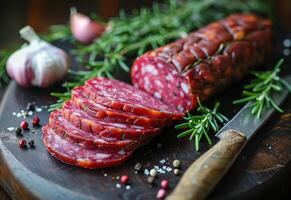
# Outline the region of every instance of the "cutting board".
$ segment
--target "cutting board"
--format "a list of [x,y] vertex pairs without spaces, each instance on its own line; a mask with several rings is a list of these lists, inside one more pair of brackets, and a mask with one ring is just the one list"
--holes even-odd
[[[41,127],[33,127],[28,131],[23,132],[23,136],[26,140],[35,139],[35,149],[19,149],[18,144],[19,137],[12,131],[8,131],[9,127],[18,127],[23,117],[18,118],[15,114],[25,109],[28,102],[34,101],[39,105],[48,105],[56,100],[48,94],[60,88],[57,86],[50,89],[26,89],[19,87],[13,80],[7,89],[1,105],[0,124],[0,184],[13,199],[44,199],[73,200],[98,199],[102,200],[115,199],[154,199],[159,188],[159,184],[162,179],[167,179],[171,182],[169,192],[175,187],[181,176],[174,176],[172,162],[176,159],[181,160],[181,175],[189,165],[211,146],[202,141],[200,152],[195,151],[193,142],[188,141],[188,138],[180,139],[175,138],[179,132],[171,126],[164,129],[161,135],[145,146],[135,151],[132,157],[121,166],[95,170],[82,169],[64,164],[50,156],[43,145]],[[247,199],[266,192],[273,188],[281,181],[291,185],[289,177],[291,172],[290,164],[291,156],[291,97],[289,97],[282,107],[286,112],[282,114],[276,113],[254,137],[248,144],[231,169],[215,189],[208,199]],[[242,86],[247,80],[235,85],[207,101],[205,105],[213,105],[214,100],[221,101],[221,111],[230,118],[239,110],[240,106],[233,106],[232,101],[240,96]],[[166,169],[164,173],[159,173],[153,185],[147,183],[147,177],[144,173],[145,169],[151,170],[155,165]],[[49,113],[44,109],[36,114],[40,117],[42,126],[48,122]],[[129,186],[119,185],[118,177],[124,174],[130,177]],[[137,162],[141,163],[143,167],[142,172],[136,173],[133,169]],[[30,116],[26,120],[31,120]],[[213,136],[213,141],[217,141]]]

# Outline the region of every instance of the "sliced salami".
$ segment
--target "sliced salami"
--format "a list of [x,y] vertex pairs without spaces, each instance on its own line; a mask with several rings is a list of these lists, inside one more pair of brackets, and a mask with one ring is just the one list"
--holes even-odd
[[96,148],[106,150],[110,149],[110,150],[114,149],[118,150],[123,149],[129,150],[127,149],[133,149],[138,146],[138,143],[128,139],[120,140],[115,138],[101,137],[96,134],[93,134],[89,132],[85,131],[82,130],[76,127],[64,118],[62,113],[59,111],[55,111],[51,113],[49,121],[49,126],[53,129],[55,133],[59,134],[62,137],[68,137],[75,141],[78,145],[88,149],[90,148],[92,149]]
[[109,167],[119,165],[126,161],[132,153],[132,151],[126,151],[122,150],[116,151],[107,151],[95,149],[88,149],[81,147],[72,140],[68,138],[64,139],[59,135],[55,133],[53,129],[47,126],[42,127],[43,135],[43,142],[49,153],[64,163],[72,165],[90,169],[99,168]]
[[162,119],[150,117],[143,115],[136,115],[132,113],[107,107],[95,102],[89,98],[87,98],[84,94],[85,89],[83,85],[80,87],[74,88],[72,92],[72,100],[76,106],[84,111],[89,115],[98,119],[108,122],[122,123],[135,125],[152,128],[153,127],[161,127],[169,124],[169,120]]
[[261,65],[272,51],[272,41],[273,37],[272,24],[270,21],[251,14],[236,14],[228,17],[228,18],[217,21],[188,35],[187,37],[149,52],[138,58],[133,65],[131,75],[134,86],[151,94],[165,103],[174,107],[181,112],[186,112],[196,107],[197,103],[197,98],[205,99],[216,93],[232,83],[240,79],[244,76],[252,69]]
[[100,77],[89,80],[85,84],[86,88],[85,93],[92,99],[96,102],[109,107],[116,109],[122,110],[133,113],[139,115],[145,115],[156,118],[167,119],[179,119],[183,117],[184,113],[177,111],[175,108],[164,103],[158,99],[145,92],[135,88],[130,85],[117,80],[113,80]]
[[101,137],[106,137],[120,139],[129,139],[140,142],[144,142],[159,134],[161,129],[157,128],[146,128],[139,126],[126,124],[107,122],[101,121],[92,117],[88,115],[83,111],[77,108],[69,101],[64,104],[62,111],[63,116],[75,126],[85,131],[92,132],[90,133],[96,134]]

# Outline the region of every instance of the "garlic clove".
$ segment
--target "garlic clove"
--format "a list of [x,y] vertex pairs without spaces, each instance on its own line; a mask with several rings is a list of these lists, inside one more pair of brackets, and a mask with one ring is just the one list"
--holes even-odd
[[31,27],[27,26],[20,30],[21,37],[30,42],[29,44],[18,50],[11,55],[8,60],[6,66],[9,76],[22,86],[26,87],[31,86],[43,87],[47,87],[60,80],[65,76],[70,65],[70,61],[69,57],[66,52],[40,39]]
[[90,43],[95,39],[97,38],[105,31],[106,27],[103,23],[99,23],[91,19],[87,16],[83,14],[77,12],[76,8],[71,8],[70,21],[70,23],[71,31],[76,40],[82,43],[86,44]]

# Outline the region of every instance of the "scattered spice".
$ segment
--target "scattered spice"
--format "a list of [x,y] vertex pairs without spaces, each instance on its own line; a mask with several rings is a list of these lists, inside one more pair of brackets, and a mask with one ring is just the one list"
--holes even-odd
[[150,173],[148,169],[145,169],[144,171],[144,175],[149,175]]
[[34,140],[30,140],[28,143],[30,147],[30,148],[34,148],[35,147]]
[[173,167],[178,168],[179,168],[181,163],[180,160],[174,160],[173,163]]
[[23,120],[20,125],[22,129],[27,129],[28,127],[28,123],[24,120]]
[[128,190],[132,189],[131,188],[131,186],[130,185],[126,185],[125,189]]
[[28,102],[26,108],[26,110],[30,111],[34,111],[36,106],[36,102]]
[[137,171],[141,171],[142,167],[143,166],[139,163],[136,163],[134,167],[134,170]]
[[162,189],[160,189],[157,194],[157,196],[156,194],[157,199],[164,199],[166,196],[166,190]]
[[159,163],[163,164],[167,161],[164,159],[163,159],[159,161],[161,162]]
[[7,129],[8,131],[12,131],[16,129],[13,127],[8,127]]
[[19,142],[19,147],[21,148],[25,148],[26,146],[26,140],[24,139],[20,139]]
[[20,136],[22,132],[22,129],[18,127],[18,128],[15,129],[15,132],[17,136]]
[[155,179],[155,177],[151,176],[150,175],[147,179],[147,182],[151,184],[153,184]]
[[123,184],[127,184],[129,180],[129,177],[126,175],[122,175],[120,179],[120,182]]
[[150,176],[154,177],[158,174],[157,173],[156,169],[151,169],[150,172]]
[[165,179],[161,181],[161,187],[164,189],[168,189],[169,187],[169,181]]
[[34,126],[38,126],[40,122],[40,120],[38,116],[34,116],[32,120],[32,125]]
[[180,171],[179,169],[174,169],[174,173],[175,175],[179,175]]

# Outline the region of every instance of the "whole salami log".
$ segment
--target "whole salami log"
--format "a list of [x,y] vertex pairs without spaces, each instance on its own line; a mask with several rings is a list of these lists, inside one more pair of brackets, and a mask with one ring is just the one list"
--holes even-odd
[[205,99],[227,86],[232,82],[239,80],[251,69],[260,65],[271,52],[273,35],[271,21],[263,19],[255,15],[249,14],[235,14],[226,18],[210,24],[207,26],[189,34],[187,37],[149,52],[138,58],[133,65],[131,75],[134,86],[151,94],[158,99],[177,109],[183,113],[196,107],[197,103],[197,98]]

